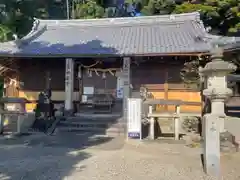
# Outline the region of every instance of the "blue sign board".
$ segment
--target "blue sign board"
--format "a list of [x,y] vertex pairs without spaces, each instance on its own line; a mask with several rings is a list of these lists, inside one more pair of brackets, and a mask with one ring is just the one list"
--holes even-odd
[[128,137],[134,139],[141,139],[141,133],[139,132],[128,132]]

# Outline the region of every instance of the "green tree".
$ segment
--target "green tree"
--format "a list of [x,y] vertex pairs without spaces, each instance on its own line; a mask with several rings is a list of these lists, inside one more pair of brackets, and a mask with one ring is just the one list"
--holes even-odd
[[239,33],[240,29],[240,1],[238,0],[205,0],[200,4],[194,4],[187,2],[182,3],[181,5],[177,5],[173,12],[176,13],[184,13],[198,11],[201,13],[202,19],[205,25],[210,27],[219,34],[224,35],[233,35]]
[[0,13],[1,13],[0,18],[0,41],[4,41],[12,39],[12,35],[15,34],[19,37],[25,36],[27,32],[29,32],[32,26],[33,20],[34,22],[34,17],[39,18],[47,18],[48,14],[46,9],[47,7],[43,0],[2,0],[0,6],[1,4]]
[[7,41],[12,38],[12,34],[13,35],[11,30],[6,26],[2,25],[0,25],[0,42],[4,42]]
[[95,1],[93,0],[90,0],[86,1],[81,1],[83,2],[76,1],[73,3],[72,12],[72,18],[75,19],[85,19],[96,18],[100,18],[104,17],[104,8],[99,4]]
[[143,15],[158,15],[171,14],[173,11],[176,5],[174,0],[152,0],[146,1],[147,0],[140,2],[137,3],[141,3],[143,7],[142,11],[141,11]]

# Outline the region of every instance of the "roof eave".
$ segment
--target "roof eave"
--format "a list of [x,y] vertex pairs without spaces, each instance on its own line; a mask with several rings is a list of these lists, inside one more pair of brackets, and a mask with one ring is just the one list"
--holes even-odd
[[0,57],[7,57],[24,58],[22,57],[31,58],[72,58],[85,58],[104,57],[126,57],[142,57],[146,56],[150,57],[163,56],[196,56],[208,54],[208,52],[177,52],[175,53],[154,53],[136,54],[28,54],[6,53],[2,53],[1,52]]

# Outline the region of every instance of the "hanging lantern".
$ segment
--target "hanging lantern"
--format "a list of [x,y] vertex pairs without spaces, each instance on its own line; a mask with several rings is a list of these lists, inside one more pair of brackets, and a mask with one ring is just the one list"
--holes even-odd
[[92,77],[92,71],[90,70],[88,70],[88,77]]
[[94,70],[97,76],[99,76],[99,74],[96,69]]
[[106,79],[106,73],[104,71],[102,74],[102,78],[105,79]]
[[109,73],[113,76],[114,76],[114,73],[110,70],[108,70]]

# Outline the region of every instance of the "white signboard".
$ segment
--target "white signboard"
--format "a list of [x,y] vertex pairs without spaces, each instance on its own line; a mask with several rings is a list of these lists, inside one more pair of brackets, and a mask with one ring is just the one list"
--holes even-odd
[[86,95],[93,95],[94,93],[94,87],[83,87],[83,94]]
[[128,123],[127,121],[128,127],[128,138],[142,139],[142,134],[141,119],[142,111],[141,113],[142,107],[142,100],[138,98],[128,98],[128,119],[127,117]]

